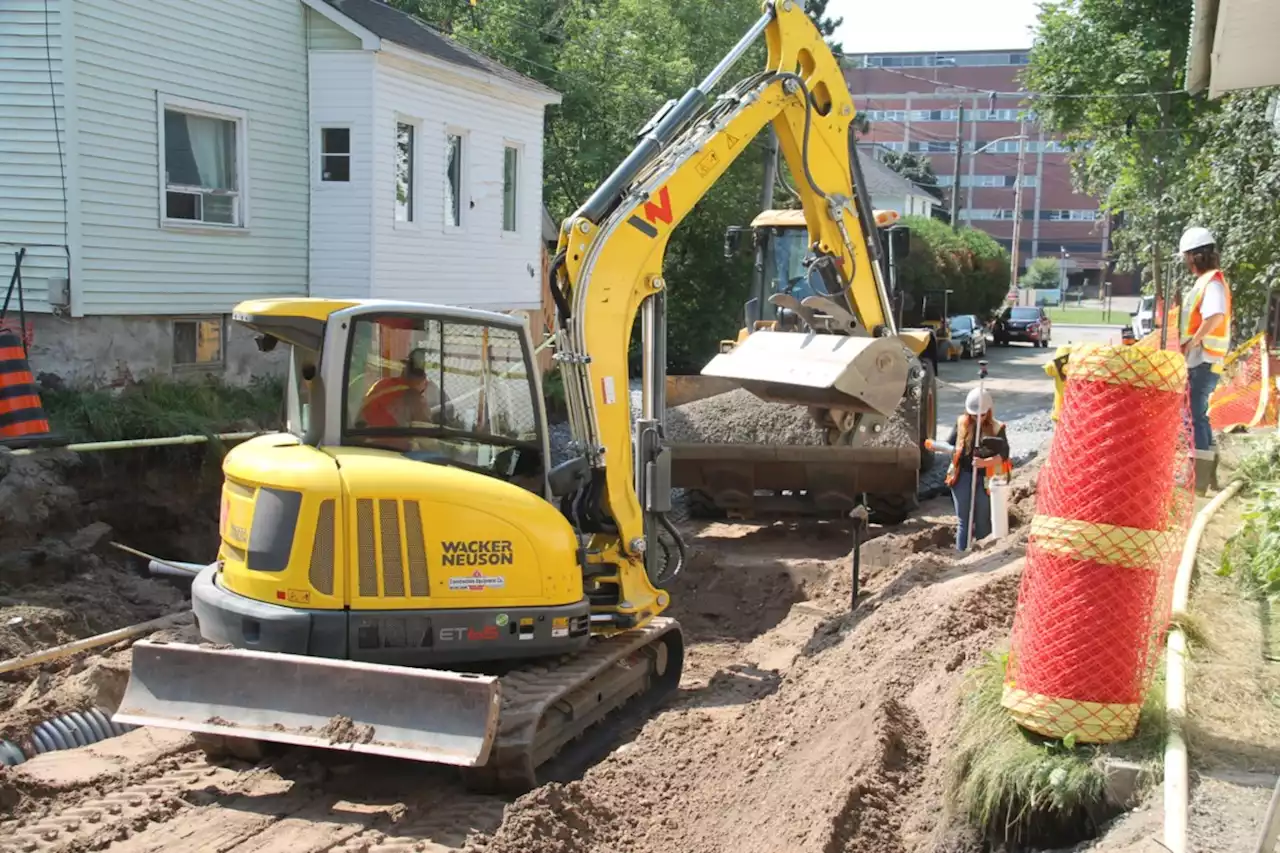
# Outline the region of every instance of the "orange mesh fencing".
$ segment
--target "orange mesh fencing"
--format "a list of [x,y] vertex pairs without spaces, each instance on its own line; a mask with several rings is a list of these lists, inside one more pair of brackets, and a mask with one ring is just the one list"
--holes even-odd
[[1140,346],[1083,345],[1074,349],[1068,364],[1063,406],[1046,465],[1040,475],[1002,702],[1021,726],[1047,736],[1089,742],[1124,740],[1133,734],[1168,622],[1173,576],[1193,504],[1193,470],[1186,364],[1180,353]]
[[1220,381],[1210,399],[1208,413],[1213,430],[1220,431],[1236,428],[1255,428],[1276,425],[1276,390],[1272,370],[1269,341],[1265,333],[1259,333],[1226,356]]

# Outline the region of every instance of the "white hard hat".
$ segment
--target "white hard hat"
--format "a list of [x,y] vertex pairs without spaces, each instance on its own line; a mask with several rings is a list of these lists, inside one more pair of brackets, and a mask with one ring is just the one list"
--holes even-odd
[[1181,237],[1179,245],[1179,253],[1186,253],[1207,246],[1214,245],[1216,241],[1210,231],[1206,228],[1198,226],[1193,226],[1186,229]]
[[992,408],[992,398],[990,393],[975,388],[969,392],[966,398],[965,407],[966,414],[974,415],[987,414]]

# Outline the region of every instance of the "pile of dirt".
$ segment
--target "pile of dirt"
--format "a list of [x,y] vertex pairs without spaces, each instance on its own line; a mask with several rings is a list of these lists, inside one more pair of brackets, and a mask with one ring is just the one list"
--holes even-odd
[[680,443],[704,443],[820,445],[824,443],[824,431],[813,422],[807,407],[765,402],[747,390],[738,389],[671,408],[667,412],[667,436],[670,441]]
[[472,850],[501,853],[538,849],[562,853],[655,853],[668,850],[725,851],[857,851],[861,853],[977,849],[964,831],[952,831],[940,812],[958,686],[965,670],[1008,636],[1020,573],[1021,546],[1015,538],[959,560],[933,544],[944,537],[928,528],[879,545],[885,558],[913,551],[890,567],[875,569],[864,579],[867,598],[853,614],[838,605],[839,579],[847,577],[847,560],[829,561],[818,595],[795,605],[780,625],[742,650],[741,663],[750,666],[767,636],[779,636],[804,609],[824,611],[783,667],[772,691],[748,697],[715,677],[699,688],[685,689],[674,707],[651,720],[638,736],[574,783],[545,786],[513,803],[495,834],[474,840]]
[[[208,480],[203,459],[188,452],[162,454],[121,452],[80,455],[63,450],[21,455],[0,451],[0,658],[10,658],[148,620],[186,608],[186,593],[181,584],[150,578],[142,562],[111,547],[114,541],[174,559],[208,558],[216,544],[217,480]],[[41,714],[75,708],[74,690],[64,696],[46,681],[73,678],[84,664],[81,659],[69,659],[0,676],[0,702],[11,709],[32,706]]]

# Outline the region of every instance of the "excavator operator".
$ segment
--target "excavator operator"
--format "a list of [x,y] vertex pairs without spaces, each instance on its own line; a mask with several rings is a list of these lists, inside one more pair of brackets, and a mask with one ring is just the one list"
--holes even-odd
[[[433,411],[438,411],[441,403],[440,389],[426,377],[426,348],[415,348],[402,362],[403,368],[400,376],[389,376],[379,379],[370,387],[362,402],[357,424],[374,428],[408,428],[416,423],[421,424],[429,422]],[[404,450],[410,449],[411,439],[386,439],[388,444],[402,445]]]

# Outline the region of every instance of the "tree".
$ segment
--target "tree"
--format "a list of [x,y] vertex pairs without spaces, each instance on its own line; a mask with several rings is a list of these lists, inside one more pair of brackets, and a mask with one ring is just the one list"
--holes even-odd
[[[635,134],[668,99],[681,96],[721,59],[760,15],[758,0],[486,0],[472,9],[466,0],[391,0],[399,8],[422,13],[427,22],[449,27],[460,42],[548,85],[562,93],[562,103],[548,112],[543,163],[544,203],[556,221],[570,215],[629,153],[635,143]],[[719,340],[736,335],[750,277],[750,258],[723,259],[723,237],[726,226],[747,224],[758,211],[762,160],[749,152],[741,156],[671,237],[663,273],[669,285],[669,370],[696,373],[717,350]],[[743,76],[764,66],[765,48],[762,42],[736,66]]]
[[833,52],[839,54],[843,52],[841,43],[831,38],[843,22],[843,18],[832,18],[826,14],[828,0],[805,0],[805,11],[814,21],[817,27]]
[[1021,276],[1019,283],[1021,287],[1036,289],[1056,289],[1060,281],[1060,275],[1059,264],[1052,258],[1042,257],[1032,260],[1025,274]]
[[882,162],[891,169],[911,181],[922,186],[937,187],[937,178],[930,161],[910,152],[886,152],[883,156]]
[[1254,322],[1265,311],[1268,295],[1280,272],[1280,143],[1269,115],[1280,90],[1272,88],[1234,93],[1223,99],[1220,112],[1205,121],[1207,140],[1190,164],[1187,180],[1180,186],[1181,206],[1190,212],[1188,224],[1206,225],[1213,233],[1221,253],[1223,268],[1231,285],[1236,319],[1233,329],[1237,342],[1250,337]]
[[[1006,296],[1010,281],[1010,256],[997,241],[985,232],[966,226],[955,232],[946,224],[928,217],[910,216],[901,220],[911,231],[911,245],[907,257],[901,261],[897,278],[899,287],[908,294],[908,306],[915,305],[917,312],[922,296],[929,295],[932,300],[939,291],[952,290],[947,303],[951,314],[972,313],[983,317],[994,311]],[[908,323],[930,318],[908,316]]]
[[1037,93],[1034,108],[1046,129],[1067,134],[1068,140],[1081,145],[1075,165],[1075,179],[1084,192],[1100,197],[1105,211],[1124,214],[1125,227],[1112,235],[1121,268],[1133,268],[1142,262],[1168,256],[1187,219],[1179,208],[1176,190],[1205,134],[1197,118],[1210,107],[1182,92],[1193,0],[1060,0],[1044,4],[1024,81],[1028,90]]

